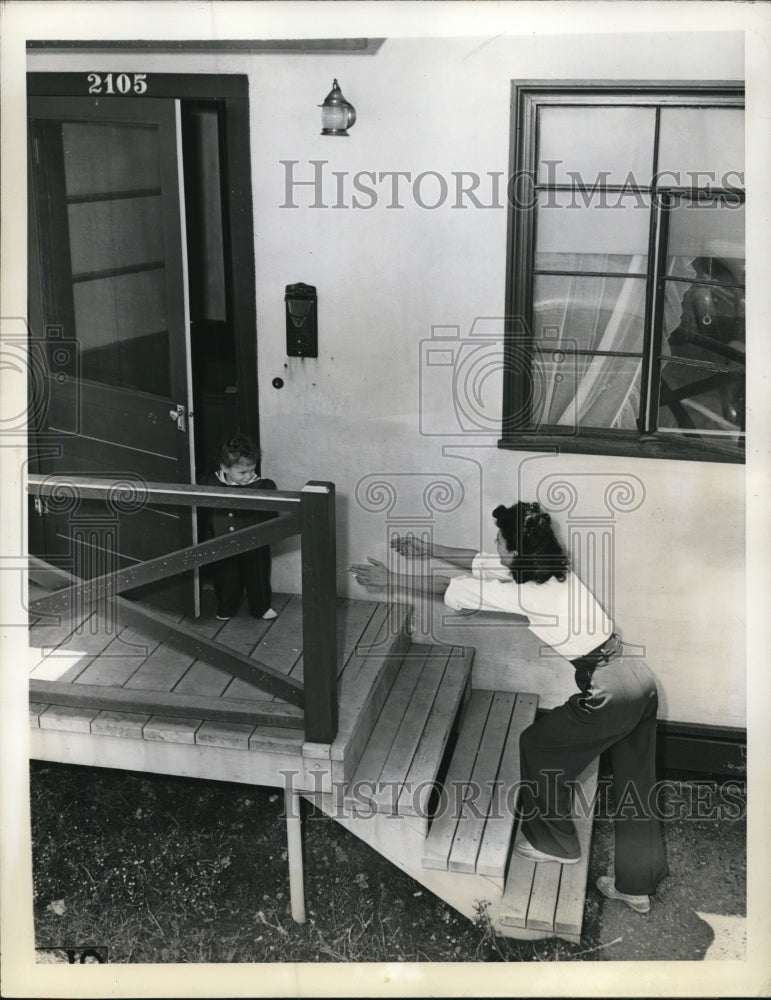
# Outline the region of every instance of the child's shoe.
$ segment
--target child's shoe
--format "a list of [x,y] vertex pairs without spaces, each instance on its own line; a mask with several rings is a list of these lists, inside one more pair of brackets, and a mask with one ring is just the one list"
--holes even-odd
[[261,616],[263,620],[272,620],[278,617],[277,612],[271,608],[270,608]]
[[615,899],[623,902],[636,912],[645,914],[649,912],[651,908],[650,897],[647,895],[634,895],[622,893],[616,889],[612,879],[608,876],[602,876],[597,879],[596,886],[603,895],[610,899]]

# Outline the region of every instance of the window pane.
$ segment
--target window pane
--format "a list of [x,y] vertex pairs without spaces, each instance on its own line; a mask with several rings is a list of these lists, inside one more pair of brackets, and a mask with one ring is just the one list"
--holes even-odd
[[[666,108],[661,111],[659,154],[657,173],[672,172],[660,178],[660,183],[666,186],[701,186],[743,188],[744,154],[744,110],[732,108]],[[708,172],[712,177],[696,177],[693,172]]]
[[561,342],[564,350],[597,350],[632,353],[641,353],[643,341],[643,323],[645,311],[645,279],[636,277],[620,278],[600,278],[569,276],[536,276],[534,283],[533,316],[535,341]]
[[103,194],[160,187],[160,174],[157,127],[116,124],[65,122],[62,126],[63,149],[67,197],[71,198],[86,195]]
[[548,352],[536,351],[533,361],[532,381],[533,389],[533,420],[535,425],[555,425],[563,428],[582,427],[628,430],[636,430],[640,400],[640,384],[642,361],[638,358],[565,354],[552,350]]
[[[551,191],[540,193],[536,219],[535,268],[613,271],[641,273],[646,271],[649,234],[650,199],[643,195],[622,195],[612,192],[591,194],[581,192]],[[577,259],[581,262],[571,265],[571,261]]]
[[[665,355],[709,363],[723,367],[732,367],[743,364],[745,345],[745,303],[744,290],[736,287],[712,286],[704,284],[692,284],[682,297],[682,312],[679,324],[664,342],[663,349]],[[668,283],[667,287],[683,287],[680,283]],[[713,266],[719,262],[712,261]]]
[[659,429],[685,434],[700,430],[718,434],[734,435],[745,429],[745,391],[744,372],[737,367],[737,371],[716,373],[705,367],[668,361],[662,367],[660,392]]
[[653,168],[655,110],[651,108],[621,107],[542,107],[539,116],[539,151],[537,169],[538,182],[542,184],[566,184],[578,178],[590,189],[598,179],[607,184],[634,184],[644,186],[650,185]]
[[[692,264],[700,273],[709,267],[716,270],[715,280],[744,283],[745,233],[745,209],[743,204],[731,205],[721,202],[711,205],[690,200],[681,202],[670,213],[667,269],[670,273],[675,264],[675,258],[681,258],[681,263]],[[701,258],[701,263],[695,263],[694,258]]]
[[103,270],[134,266],[162,260],[164,256],[163,233],[158,221],[161,217],[161,198],[156,196],[80,203],[68,206],[71,261],[73,275]]

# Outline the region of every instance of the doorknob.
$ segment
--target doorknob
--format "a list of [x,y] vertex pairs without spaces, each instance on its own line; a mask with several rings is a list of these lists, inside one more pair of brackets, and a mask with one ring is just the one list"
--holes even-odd
[[169,411],[169,418],[175,421],[178,429],[184,433],[186,429],[185,408],[182,404],[177,404],[176,407]]

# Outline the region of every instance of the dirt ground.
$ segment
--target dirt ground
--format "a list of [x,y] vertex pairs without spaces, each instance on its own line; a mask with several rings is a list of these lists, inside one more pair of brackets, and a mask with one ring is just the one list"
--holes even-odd
[[[665,798],[675,818],[664,824],[670,875],[661,882],[650,914],[643,916],[601,896],[593,886],[597,876],[608,871],[612,854],[612,822],[602,816],[612,804],[602,797],[594,830],[582,942],[577,946],[555,939],[530,943],[494,937],[482,914],[476,923],[465,919],[337,824],[307,807],[304,823],[306,923],[298,926],[290,917],[282,795],[273,789],[35,762],[31,767],[32,836],[37,945],[44,948],[96,944],[108,947],[110,962],[394,962],[702,960],[716,935],[698,913],[745,916],[746,882],[744,800],[727,799],[720,784],[673,782]],[[703,802],[692,817],[694,799]]]

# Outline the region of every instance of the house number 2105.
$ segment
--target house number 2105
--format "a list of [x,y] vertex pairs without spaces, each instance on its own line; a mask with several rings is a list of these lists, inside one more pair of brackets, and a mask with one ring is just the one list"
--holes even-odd
[[109,72],[103,76],[96,73],[89,73],[87,77],[89,85],[88,94],[128,94],[132,92],[141,95],[147,92],[148,86],[145,73],[136,73],[132,74],[122,73],[114,74]]

